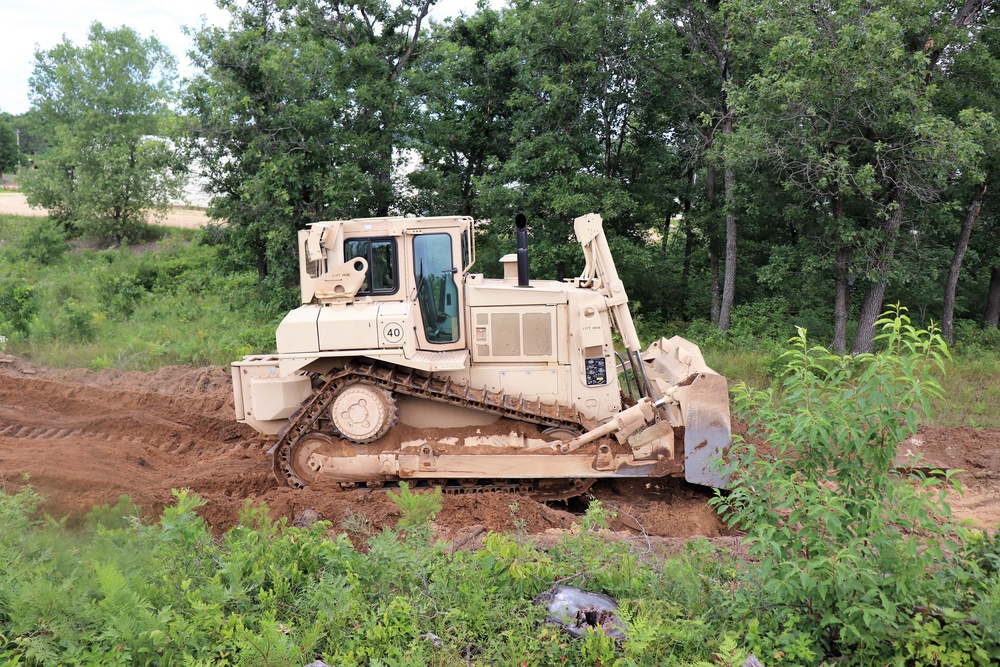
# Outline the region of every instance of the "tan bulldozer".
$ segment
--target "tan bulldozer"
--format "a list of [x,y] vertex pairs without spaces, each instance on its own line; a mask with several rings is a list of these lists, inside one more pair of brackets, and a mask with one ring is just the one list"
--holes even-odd
[[[731,440],[727,380],[707,366],[697,346],[681,338],[660,339],[643,352],[598,214],[576,218],[575,231],[587,262],[583,274],[564,281],[528,279],[527,220],[517,215],[517,253],[503,257],[504,279],[490,279],[471,271],[475,261],[474,221],[467,217],[395,217],[318,222],[299,232],[301,306],[287,314],[276,332],[277,354],[250,356],[232,364],[237,419],[276,439],[273,467],[278,481],[298,488],[376,488],[402,481],[442,487],[448,492],[521,491],[542,499],[562,499],[583,493],[599,478],[682,476],[693,483],[724,488],[717,464]],[[613,331],[619,335],[623,351],[616,351]]]

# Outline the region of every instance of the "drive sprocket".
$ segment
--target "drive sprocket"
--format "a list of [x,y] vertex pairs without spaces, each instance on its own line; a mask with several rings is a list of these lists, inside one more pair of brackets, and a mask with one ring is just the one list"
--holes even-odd
[[385,435],[396,421],[396,407],[392,395],[382,388],[362,382],[355,382],[343,386],[337,391],[330,408],[330,417],[333,425],[343,438],[357,444],[364,444],[375,441]]

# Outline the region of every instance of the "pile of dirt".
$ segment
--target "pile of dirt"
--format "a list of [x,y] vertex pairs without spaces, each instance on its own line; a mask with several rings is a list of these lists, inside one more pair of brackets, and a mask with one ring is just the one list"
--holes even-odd
[[[127,494],[153,518],[172,500],[171,489],[190,488],[208,501],[201,513],[217,531],[233,527],[246,501],[266,503],[273,517],[293,518],[310,508],[339,529],[361,533],[396,524],[399,509],[383,490],[300,491],[278,486],[271,474],[270,442],[234,419],[230,376],[224,368],[167,367],[151,373],[41,368],[9,355],[0,355],[0,487],[10,493],[27,482],[46,498],[46,511],[79,519],[95,505],[116,502],[120,494]],[[640,538],[718,537],[730,534],[708,505],[711,491],[672,479],[653,480],[610,480],[596,483],[590,492],[618,514],[609,528]],[[907,446],[918,447],[932,464],[963,468],[968,494],[954,503],[957,515],[989,528],[1000,519],[1000,446],[1000,432],[933,428]],[[471,526],[488,531],[519,531],[539,535],[571,528],[586,505],[579,501],[544,504],[520,495],[499,493],[446,496],[435,526],[445,540],[467,533]]]

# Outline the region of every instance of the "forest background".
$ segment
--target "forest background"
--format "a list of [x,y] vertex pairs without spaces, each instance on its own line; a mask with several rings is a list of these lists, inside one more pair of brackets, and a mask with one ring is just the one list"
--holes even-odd
[[[221,267],[238,272],[254,267],[265,297],[279,314],[295,303],[295,232],[314,220],[394,214],[470,215],[479,220],[479,270],[495,275],[499,257],[513,248],[512,218],[523,211],[531,223],[533,277],[573,276],[581,264],[570,222],[591,210],[603,215],[621,271],[642,324],[657,329],[695,326],[694,338],[732,331],[782,338],[798,324],[836,352],[872,350],[873,323],[887,302],[905,303],[918,323],[939,322],[948,341],[958,332],[994,344],[1000,306],[1000,226],[997,221],[995,116],[1000,82],[1000,38],[996,8],[983,1],[902,0],[890,2],[515,1],[498,10],[482,2],[474,13],[436,23],[426,19],[432,1],[326,3],[315,0],[253,0],[220,4],[232,14],[228,27],[201,27],[190,55],[199,73],[178,83],[174,58],[156,39],[94,23],[85,46],[65,41],[38,54],[31,85],[32,111],[0,120],[0,139],[18,133],[18,152],[0,170],[22,163],[21,183],[31,202],[48,206],[65,233],[121,241],[142,239],[146,209],[162,207],[190,164],[200,165],[213,199],[208,213],[220,222],[202,240],[218,246]],[[131,188],[143,168],[148,188]]]

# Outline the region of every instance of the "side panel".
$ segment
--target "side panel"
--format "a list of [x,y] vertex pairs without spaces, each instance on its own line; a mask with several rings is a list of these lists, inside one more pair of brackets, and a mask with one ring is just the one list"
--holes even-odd
[[321,308],[315,305],[298,307],[289,312],[279,325],[276,331],[277,352],[284,353],[318,352],[319,348],[317,321]]
[[529,362],[552,363],[557,361],[558,346],[556,329],[557,319],[556,305],[541,306],[472,307],[471,312],[473,337],[472,358],[474,362]]
[[405,302],[378,302],[378,320],[377,325],[378,347],[382,349],[394,349],[401,348],[407,358],[412,358],[416,350],[416,344],[413,332],[415,325],[413,307],[411,303]]
[[569,292],[568,360],[571,368],[570,376],[573,399],[578,409],[600,421],[617,414],[621,409],[620,389],[617,377],[610,320],[603,296],[589,290]]
[[375,349],[379,347],[377,324],[379,311],[377,304],[373,303],[358,302],[348,305],[334,305],[321,308],[317,321],[319,333],[319,345],[321,351],[346,350],[354,349],[358,350]]

